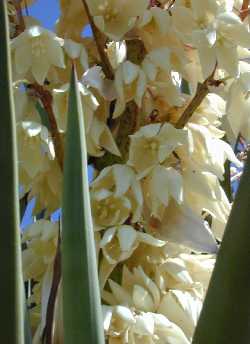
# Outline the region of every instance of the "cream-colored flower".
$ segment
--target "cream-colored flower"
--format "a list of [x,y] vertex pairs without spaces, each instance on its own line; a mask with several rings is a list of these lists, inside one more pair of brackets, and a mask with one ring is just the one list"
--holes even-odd
[[[117,156],[121,155],[119,150],[108,125],[102,120],[99,119],[98,116],[94,116],[93,119],[92,124],[90,128],[86,138],[87,140],[87,148],[89,155],[97,157],[101,157],[105,154],[105,150]],[[103,107],[102,107],[101,105],[97,112],[99,112],[102,117],[103,113],[100,112]]]
[[49,264],[53,262],[56,251],[58,235],[58,225],[46,220],[39,220],[30,226],[23,234],[22,241],[26,243],[27,247],[23,252],[23,259],[24,279],[26,280],[31,279],[38,280],[42,277],[46,270]]
[[102,250],[104,256],[109,263],[110,264],[116,264],[129,258],[140,243],[143,243],[157,247],[165,246],[165,241],[159,240],[148,234],[135,230],[132,226],[124,225],[113,227],[106,229],[102,238],[99,243],[99,245]]
[[137,65],[127,60],[121,64],[120,64],[115,73],[115,79],[114,84],[117,94],[117,98],[115,108],[113,115],[113,119],[121,115],[125,109],[127,102],[134,100],[139,108],[142,106],[142,101],[146,88],[146,77],[144,71]]
[[[161,48],[166,47],[170,49],[172,57],[176,57],[182,61],[185,56],[185,48],[180,38],[180,36],[172,22],[172,17],[169,11],[163,8],[157,6],[153,6],[143,13],[145,14],[139,18],[136,32],[138,33],[143,42],[145,47],[148,52]],[[172,14],[172,8],[171,11]]]
[[209,282],[212,272],[214,268],[216,257],[215,255],[206,255],[202,254],[200,255],[196,254],[196,255],[184,253],[180,253],[180,257],[185,264],[190,275],[194,283],[201,285],[203,290],[202,297],[203,299],[205,296],[205,294],[208,287]]
[[217,61],[218,67],[224,70],[230,75],[234,77],[239,74],[238,55],[237,47],[250,48],[250,39],[248,26],[241,22],[240,17],[233,12],[233,2],[221,1],[207,1],[203,2],[191,0],[191,8],[186,8],[184,4],[174,6],[173,13],[173,21],[176,28],[181,34],[184,42],[194,45],[198,50],[203,73],[205,78],[210,75],[215,67]]
[[169,122],[164,124],[151,124],[140,128],[135,134],[130,136],[131,139],[128,164],[134,168],[138,174],[138,178],[141,178],[147,175],[154,167],[160,163],[164,162],[171,153],[179,146],[187,143],[187,131],[180,129],[175,129]]
[[161,246],[157,245],[151,245],[151,242],[148,243],[140,242],[140,244],[133,253],[131,257],[126,260],[126,265],[130,271],[139,266],[141,266],[146,274],[152,278],[153,278],[155,282],[162,291],[166,289],[162,288],[159,282],[156,277],[159,266],[165,263],[169,256],[170,257],[175,256],[183,252],[188,253],[190,252],[190,249],[184,247],[174,243],[167,241],[158,239],[159,237],[156,233],[152,234],[145,233],[155,240],[165,241],[165,245]]
[[123,224],[129,217],[132,211],[132,204],[126,196],[115,197],[112,193],[107,190],[103,189],[104,190],[96,191],[91,193],[91,206],[93,218],[94,225],[96,230],[99,230],[104,228]]
[[140,315],[144,312],[152,314],[153,312],[157,312],[160,319],[164,314],[167,319],[171,321],[181,329],[191,341],[195,325],[196,325],[201,308],[202,302],[192,291],[170,290],[167,289],[165,292],[161,293],[159,288],[153,280],[147,276],[141,267],[134,268],[132,273],[124,266],[122,281],[121,285],[111,280],[109,282],[111,292],[104,291],[103,294],[104,300],[111,305],[114,306],[118,304],[124,307],[136,310]]
[[58,209],[61,205],[62,181],[62,172],[56,160],[47,160],[44,164],[41,171],[35,176],[30,184],[31,188],[29,195],[29,200],[36,196],[36,204],[34,209],[34,213],[38,213],[45,209],[46,209],[46,214],[50,214]]
[[[184,72],[180,66],[185,63],[181,59],[177,60],[173,58],[173,54],[169,48],[165,47],[160,47],[162,48],[155,49],[148,53],[142,63],[142,68],[146,75],[148,80],[147,87],[151,94],[154,99],[158,97],[165,98],[169,105],[180,106],[182,105],[184,100],[181,95],[180,84],[179,80],[181,79],[179,73],[172,71],[175,70],[179,70],[180,72]],[[177,82],[177,74],[179,78]]]
[[77,59],[79,58],[81,64],[84,68],[84,70],[87,70],[89,67],[88,58],[88,54],[84,46],[84,45],[74,41],[71,39],[64,39],[64,48],[68,56],[72,59]]
[[136,222],[141,218],[142,204],[142,194],[140,184],[136,179],[135,174],[131,168],[125,165],[113,165],[113,166],[105,168],[97,178],[91,185],[91,201],[93,218],[96,229],[100,229],[123,224],[129,217],[131,222]]
[[[131,259],[136,265],[136,262],[133,257],[135,252],[139,247],[143,247],[146,253],[145,248],[152,248],[159,249],[165,246],[165,241],[160,240],[146,233],[144,233],[134,229],[132,226],[124,225],[109,228],[105,231],[101,240],[99,241],[98,246],[102,249],[103,257],[100,262],[99,275],[100,287],[102,291],[105,286],[107,281],[111,274],[115,269],[118,263],[124,262],[126,260]],[[102,292],[106,295],[107,298],[111,296],[104,291]]]
[[[101,98],[97,99],[97,97],[85,86],[78,81],[78,85],[81,98],[84,118],[87,142],[87,149],[89,154],[93,156],[101,156],[105,153],[104,149],[105,149],[116,155],[120,155],[119,151],[112,135],[106,123],[107,115],[107,106]],[[65,84],[59,89],[53,89],[53,106],[58,126],[60,131],[65,132],[66,128],[68,107],[69,88],[69,84]]]
[[144,211],[144,215],[146,222],[146,226],[148,230],[158,234],[161,239],[169,241],[189,248],[197,252],[201,252],[216,253],[218,249],[215,238],[210,229],[201,216],[197,215],[189,206],[183,205],[179,205],[173,200],[171,200],[162,217],[160,220],[150,215],[150,211],[145,207]]
[[106,78],[100,66],[95,65],[87,70],[86,71],[83,75],[81,81],[82,84],[88,88],[91,88],[96,89],[105,100],[110,101],[114,100],[117,96],[113,81]]
[[[69,89],[69,84],[65,84],[58,89],[53,89],[53,107],[57,122],[58,127],[61,132],[66,132],[67,120],[68,105]],[[94,114],[99,105],[97,98],[85,87],[79,82],[78,85],[81,98],[82,105],[84,117],[85,127],[87,132],[89,131],[91,124],[93,120]]]
[[147,8],[150,0],[137,0],[136,2],[132,0],[103,0],[87,0],[91,15],[94,17],[94,21],[96,26],[113,40],[119,40],[135,25],[137,17],[141,16]]
[[115,164],[114,165],[104,168],[95,180],[91,183],[91,190],[95,192],[104,190],[108,191],[108,195],[112,195],[117,198],[124,196],[129,199],[129,201],[132,207],[131,218],[131,223],[136,222],[140,220],[141,216],[143,201],[141,186],[137,179],[135,174],[131,167],[125,165]]
[[140,19],[138,26],[140,28],[147,32],[147,29],[152,32],[154,29],[155,25],[160,34],[165,35],[168,33],[168,30],[171,30],[171,17],[169,14],[169,12],[159,7],[155,6],[148,8],[144,13],[144,14]]
[[36,105],[35,100],[28,96],[26,92],[20,90],[19,85],[15,85],[14,88],[14,94],[15,114],[16,122],[18,122],[22,120],[30,121],[39,123],[41,120],[36,108]]
[[193,41],[198,50],[201,64],[203,70],[204,78],[211,74],[217,61],[218,67],[226,71],[230,75],[234,77],[239,75],[239,68],[237,46],[241,46],[246,48],[250,48],[250,34],[248,28],[243,24],[238,16],[231,12],[225,12],[218,15],[215,20],[207,30],[198,30],[193,32]]
[[139,311],[150,312],[158,311],[157,310],[161,300],[161,294],[159,289],[153,280],[147,276],[141,266],[133,269],[133,272],[130,272],[124,264],[121,286],[112,280],[109,280],[109,284],[111,291],[111,293],[107,291],[103,290],[103,297],[105,301],[112,305],[120,304],[126,306],[133,307]]
[[161,291],[174,290],[178,290],[192,292],[194,296],[199,298],[200,300],[204,299],[210,278],[214,267],[215,259],[215,255],[194,254],[186,252],[182,251],[172,254],[171,253],[164,262],[155,266],[155,275],[154,279],[157,285]]
[[202,301],[197,297],[190,292],[177,290],[170,290],[163,298],[159,307],[158,312],[164,315],[171,321],[179,326],[183,331],[189,340],[191,340],[196,325],[198,320],[202,305]]
[[189,164],[189,166],[186,166],[183,171],[183,182],[185,203],[195,212],[199,215],[204,211],[212,215],[213,219],[218,219],[216,220],[226,224],[231,208],[230,204],[228,200],[224,191],[220,185],[218,178],[213,174],[209,172],[204,171],[200,171],[194,164]]
[[126,42],[125,40],[120,42],[113,41],[107,44],[107,48],[106,51],[111,64],[114,69],[115,69],[122,63],[126,60],[127,54],[127,49]]
[[151,210],[151,215],[157,218],[161,218],[163,216],[165,209],[169,204],[169,200],[172,196],[180,205],[183,201],[183,194],[182,177],[180,173],[172,167],[168,167],[157,165],[152,170],[150,174],[143,180],[142,185],[143,190],[144,194],[144,199],[147,206]]
[[60,0],[60,16],[56,24],[56,33],[61,37],[71,39],[77,41],[81,41],[81,33],[84,26],[88,24],[88,18],[83,6],[82,0],[73,0],[75,1],[67,0]]
[[209,93],[198,108],[196,110],[192,116],[190,122],[205,126],[211,133],[212,136],[219,138],[223,138],[226,133],[217,127],[221,127],[221,123],[226,112],[226,103],[224,99],[218,95],[214,93]]
[[189,147],[188,145],[189,151],[186,148],[186,146],[180,147],[177,150],[183,164],[189,165],[191,162],[195,164],[199,170],[210,172],[214,174],[221,180],[223,180],[224,170],[224,164],[227,159],[235,164],[239,167],[242,167],[242,163],[237,159],[230,145],[224,141],[218,138],[214,134],[214,130],[212,133],[209,128],[205,126],[189,122],[186,127],[188,129]]
[[168,344],[190,344],[189,340],[186,337],[180,327],[170,321],[163,315],[150,312],[140,312],[139,314],[128,307],[119,305],[114,307],[107,306],[103,306],[104,329],[108,336],[109,344],[120,344],[124,343],[139,344],[149,344],[166,343],[166,339]]
[[18,151],[19,167],[25,171],[25,172],[31,179],[35,177],[43,168],[44,163],[49,159],[53,160],[55,157],[55,153],[53,143],[48,131],[47,128],[40,124],[32,121],[23,121],[19,122],[17,128],[19,148]]
[[51,66],[56,66],[60,68],[65,68],[64,61],[63,51],[59,40],[54,33],[41,27],[37,26],[34,26],[27,29],[12,41],[12,48],[14,52],[15,65],[17,72],[24,76],[30,69],[35,79],[39,84],[43,84]]
[[227,97],[227,115],[226,120],[228,121],[229,127],[227,131],[229,137],[232,144],[236,144],[235,143],[240,132],[246,139],[250,139],[250,118],[249,114],[250,108],[250,100],[249,96],[250,88],[250,67],[248,63],[241,62],[240,65],[241,69],[241,73],[239,78],[233,81],[230,87]]

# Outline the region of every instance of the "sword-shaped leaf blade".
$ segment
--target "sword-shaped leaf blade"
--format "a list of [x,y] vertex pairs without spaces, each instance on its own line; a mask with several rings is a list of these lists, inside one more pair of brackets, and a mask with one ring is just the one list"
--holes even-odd
[[0,175],[1,181],[0,204],[0,274],[1,278],[0,287],[0,321],[1,325],[0,336],[0,343],[24,344],[24,299],[21,263],[21,245],[20,240],[19,217],[18,183],[17,170],[17,157],[16,138],[15,119],[12,89],[11,66],[9,43],[9,36],[7,10],[7,1],[0,1],[0,40],[1,44],[0,51],[0,94],[1,114],[0,137]]
[[104,344],[104,333],[103,329],[97,268],[94,235],[91,216],[88,181],[87,164],[87,154],[85,138],[85,133],[81,102],[78,90],[76,72],[73,70],[70,87],[67,130],[65,148],[62,219],[62,265],[63,299],[64,337],[64,344],[80,344],[87,343]]
[[207,294],[193,340],[192,344],[224,344],[228,343],[247,344],[250,338],[250,154],[248,159],[232,209],[225,231],[220,250],[219,251],[214,271],[212,275]]

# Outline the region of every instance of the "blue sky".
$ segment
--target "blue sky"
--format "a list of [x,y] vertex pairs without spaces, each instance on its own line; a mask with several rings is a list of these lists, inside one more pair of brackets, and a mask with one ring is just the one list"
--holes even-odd
[[[32,5],[28,7],[28,11],[30,16],[32,16],[37,19],[41,22],[42,26],[53,31],[55,23],[59,16],[60,15],[59,0],[36,0]],[[89,27],[86,27],[83,32],[84,36],[88,36],[92,33]]]
[[38,19],[44,27],[49,28],[47,29],[53,30],[55,22],[59,16],[60,11],[59,8],[59,1],[57,0],[36,0],[32,6],[28,7],[29,15],[34,17]]

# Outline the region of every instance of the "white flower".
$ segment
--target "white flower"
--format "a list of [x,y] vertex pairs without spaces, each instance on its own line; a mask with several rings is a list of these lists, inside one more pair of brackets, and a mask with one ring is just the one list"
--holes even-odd
[[[161,297],[160,291],[154,281],[150,278],[146,274],[141,266],[133,269],[133,272],[130,272],[124,265],[122,281],[122,286],[111,280],[109,280],[109,283],[112,294],[115,299],[115,304],[121,304],[126,305],[131,307],[133,306],[139,311],[156,311],[160,303]],[[105,298],[105,292],[103,297]],[[106,295],[108,295],[107,291]]]
[[126,41],[124,40],[120,42],[118,42],[112,41],[107,44],[107,48],[106,51],[109,58],[111,64],[114,69],[116,69],[119,65],[125,61],[127,56],[127,52]]
[[221,127],[221,122],[226,112],[226,102],[223,98],[218,95],[214,93],[209,93],[198,108],[196,110],[192,116],[190,122],[205,126],[210,132],[212,136],[219,138],[223,138],[226,133],[217,127]]
[[[169,289],[174,290],[178,290],[192,292],[194,296],[198,297],[201,300],[203,300],[205,296],[210,278],[214,267],[215,259],[215,255],[193,254],[189,252],[185,252],[183,248],[182,251],[175,253],[171,253],[164,262],[155,267],[155,281],[157,285],[161,290],[163,294]],[[179,245],[179,251],[181,248]]]
[[248,26],[241,22],[240,17],[233,12],[233,1],[213,1],[205,0],[205,2],[191,0],[191,9],[181,5],[174,6],[173,13],[173,21],[176,28],[181,34],[183,40],[187,43],[195,46],[198,50],[202,70],[205,78],[209,76],[215,67],[217,61],[218,67],[224,70],[230,75],[234,77],[238,75],[239,71],[238,60],[239,59],[237,47],[250,48],[250,39]]
[[64,48],[66,52],[70,58],[75,59],[79,58],[81,63],[85,70],[87,70],[89,67],[88,60],[88,56],[87,52],[85,48],[82,44],[75,42],[71,39],[65,39],[64,42]]
[[137,248],[140,243],[143,243],[157,247],[165,246],[165,241],[159,240],[148,234],[140,232],[136,230],[131,226],[125,225],[118,226],[109,228],[105,231],[103,236],[99,243],[100,248],[101,248],[106,259],[111,265],[127,259],[132,255],[133,251]]
[[187,337],[187,338],[191,340],[194,330],[198,320],[202,305],[202,301],[197,297],[196,297],[189,292],[185,291],[175,290],[171,290],[164,296],[158,310],[158,312],[164,315],[171,321],[180,326],[183,331]]
[[137,17],[143,14],[149,4],[149,0],[139,0],[135,1],[131,0],[123,1],[125,0],[104,0],[89,0],[87,1],[91,14],[94,18],[95,25],[112,39],[115,40],[120,40],[135,24]]
[[235,144],[237,137],[240,132],[246,139],[250,139],[250,118],[249,114],[250,108],[250,100],[249,96],[250,86],[250,69],[248,63],[241,63],[241,67],[242,71],[239,78],[233,81],[228,93],[227,98],[227,119],[229,126],[228,135],[232,144]]
[[142,127],[135,134],[130,136],[131,140],[129,155],[128,165],[132,166],[138,174],[138,178],[141,178],[145,176],[157,165],[165,161],[169,155],[173,152],[175,148],[187,142],[187,131],[180,129],[176,129],[169,123],[162,124],[153,124]]
[[14,56],[16,69],[18,73],[25,75],[30,69],[35,79],[39,84],[43,84],[46,77],[51,66],[56,66],[60,68],[65,68],[64,61],[63,51],[59,41],[55,34],[41,27],[37,26],[33,26],[27,29],[12,41],[12,48],[14,51]]
[[239,76],[239,70],[237,46],[241,46],[246,48],[250,48],[250,34],[248,28],[243,24],[238,16],[232,12],[225,12],[219,14],[214,22],[205,30],[199,30],[193,31],[193,41],[198,50],[201,64],[203,70],[204,78],[210,75],[215,67],[216,61],[218,62],[218,67],[225,70],[230,75],[234,77]]
[[119,305],[114,307],[107,306],[103,306],[103,313],[104,325],[106,332],[109,336],[109,342],[118,344],[127,343],[135,344],[150,343],[154,344],[161,343],[165,343],[174,344],[191,344],[179,326],[167,319],[164,315],[150,312],[141,312],[138,314],[127,307]]
[[186,163],[188,166],[191,162],[195,164],[199,170],[210,172],[214,174],[221,180],[223,180],[224,170],[224,164],[227,159],[235,164],[239,167],[242,167],[242,163],[237,159],[230,145],[224,141],[218,138],[214,135],[214,131],[211,132],[209,127],[190,122],[185,126],[188,130],[189,146],[188,145],[189,150],[188,152],[185,146],[178,148],[178,153],[181,159],[184,167]]
[[[66,131],[67,120],[68,104],[69,88],[69,84],[64,84],[58,89],[53,89],[53,107],[59,129],[62,133]],[[79,82],[78,83],[79,90],[80,92],[83,109],[84,119],[86,131],[88,132],[92,123],[95,111],[98,109],[99,103],[96,97],[85,87]]]
[[127,197],[123,196],[117,197],[113,196],[112,193],[106,190],[96,191],[91,193],[91,206],[94,224],[96,230],[100,230],[106,227],[108,227],[122,224],[128,219],[130,214],[132,211],[132,205],[130,201]]
[[135,174],[131,167],[125,165],[115,164],[111,166],[104,168],[95,180],[91,183],[91,190],[94,192],[105,190],[108,192],[107,195],[111,195],[116,198],[124,196],[129,199],[132,208],[131,219],[132,222],[137,222],[141,217],[142,206],[143,202],[143,198],[140,184],[136,178]]
[[210,214],[219,221],[226,224],[231,208],[230,204],[226,196],[224,191],[220,185],[218,178],[213,174],[209,172],[204,171],[200,171],[195,165],[191,163],[185,167],[183,173],[183,181],[184,187],[185,203],[189,205],[192,210],[198,214],[201,214],[203,210]]
[[169,105],[179,106],[183,104],[183,99],[181,95],[180,86],[180,76],[178,72],[174,72],[173,69],[179,68],[182,63],[179,61],[173,66],[173,61],[177,59],[173,57],[173,54],[169,48],[165,47],[161,47],[153,50],[148,53],[142,63],[142,68],[146,75],[148,80],[147,86],[150,90],[154,97],[158,96],[162,96],[167,101]]
[[[135,230],[132,226],[124,225],[107,229],[97,246],[102,249],[103,257],[100,262],[99,276],[100,284],[100,289],[102,290],[103,296],[111,304],[114,297],[104,289],[107,280],[119,262],[129,259],[131,257],[134,264],[136,261],[135,254],[139,253],[141,260],[141,261],[149,262],[147,258],[152,257],[153,250],[158,255],[162,255],[161,247],[163,251],[167,242],[158,239],[151,235]],[[124,279],[127,279],[126,271],[125,266],[123,272]],[[143,251],[143,257],[139,252],[141,248]]]
[[26,242],[28,248],[23,251],[23,256],[24,276],[25,280],[32,279],[39,280],[46,270],[49,264],[53,262],[54,256],[56,251],[58,234],[58,224],[54,224],[49,221],[45,220],[39,220],[30,226],[24,233],[22,239],[23,242]]
[[91,87],[97,89],[102,96],[107,100],[110,101],[114,100],[117,96],[113,81],[105,78],[104,74],[101,67],[99,66],[93,66],[85,71],[82,77],[81,82],[85,87],[89,88]]
[[[105,153],[104,148],[112,153],[119,156],[120,154],[114,139],[106,123],[106,108],[102,99],[99,100],[87,87],[80,82],[78,82],[79,91],[81,98],[83,112],[87,139],[87,149],[89,154],[93,156],[101,156]],[[60,131],[65,132],[67,122],[68,104],[69,88],[69,84],[65,84],[58,89],[53,89],[53,107],[58,126]]]
[[63,0],[60,4],[60,15],[56,23],[56,30],[57,34],[61,37],[69,38],[75,41],[79,41],[82,30],[84,26],[88,24],[88,18],[83,6],[82,0],[74,0],[73,2],[70,0]]
[[184,261],[188,271],[194,282],[201,284],[203,289],[203,293],[202,297],[204,298],[214,266],[216,258],[215,255],[203,255],[205,254],[197,255],[199,254],[193,255],[192,254],[181,253],[180,258]]
[[45,209],[46,209],[46,214],[50,214],[55,211],[60,207],[62,186],[62,173],[57,161],[57,160],[47,160],[43,164],[41,169],[37,175],[33,178],[32,183],[30,183],[29,195],[29,199],[36,198],[36,204],[34,209],[34,213],[38,213]]
[[151,173],[143,180],[142,184],[143,186],[144,198],[148,208],[151,210],[151,215],[157,218],[161,218],[164,212],[166,207],[168,206],[170,197],[173,197],[180,205],[183,200],[183,196],[182,177],[178,171],[171,167],[167,167],[158,165],[153,168]]
[[23,121],[18,123],[17,129],[19,146],[19,165],[21,169],[25,171],[30,178],[34,178],[43,168],[43,164],[44,164],[46,160],[55,158],[55,153],[53,144],[47,128],[38,123],[31,121]]
[[193,212],[190,208],[185,205],[180,206],[173,200],[171,200],[162,217],[161,220],[151,216],[147,208],[145,207],[144,215],[146,219],[148,229],[159,235],[161,239],[167,240],[187,247],[198,252],[203,252],[216,253],[218,249],[215,239],[209,227],[205,224],[203,219],[198,215]]
[[87,134],[87,148],[89,155],[97,157],[101,157],[105,154],[105,150],[117,156],[121,155],[111,132],[107,124],[96,116],[94,116],[91,127],[90,128],[88,133]]
[[129,61],[126,61],[120,64],[115,73],[115,79],[114,84],[116,91],[117,95],[117,99],[113,115],[113,119],[121,115],[125,109],[127,102],[134,100],[139,108],[141,107],[142,103],[143,96],[145,92],[146,88],[146,77],[144,71],[137,65]]
[[146,30],[146,26],[154,22],[157,27],[159,31],[162,35],[166,35],[167,34],[169,29],[171,29],[171,25],[170,16],[168,12],[161,8],[156,6],[154,6],[149,9],[145,11],[143,16],[141,17],[139,22],[138,27],[144,29],[142,30]]

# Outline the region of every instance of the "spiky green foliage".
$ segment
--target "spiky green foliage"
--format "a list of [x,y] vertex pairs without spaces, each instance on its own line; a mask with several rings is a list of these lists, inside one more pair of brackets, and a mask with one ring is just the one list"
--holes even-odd
[[250,219],[250,154],[249,156],[240,185],[225,232],[205,301],[203,308],[193,340],[193,344],[209,344],[214,343],[223,344],[230,343],[245,344],[249,342],[250,334],[250,328],[249,324],[250,314]]
[[0,303],[1,307],[0,316],[1,329],[0,334],[0,343],[19,344],[24,344],[23,289],[21,266],[21,253],[19,223],[18,182],[17,184],[17,159],[16,142],[14,109],[12,92],[11,69],[10,54],[8,42],[9,33],[8,29],[7,6],[7,1],[0,1],[0,40],[1,44],[0,51],[0,94],[1,114],[0,137],[0,161],[1,181],[0,204],[0,241],[1,245],[0,254],[0,274],[1,278],[0,289]]
[[65,154],[64,173],[63,196],[62,239],[62,264],[63,292],[64,344],[71,344],[94,343],[97,344],[104,343],[104,337],[102,321],[98,279],[96,257],[88,188],[87,157],[83,118],[81,108],[79,92],[77,86],[76,72],[72,72],[72,76],[69,99],[68,120],[68,126],[65,145]]

